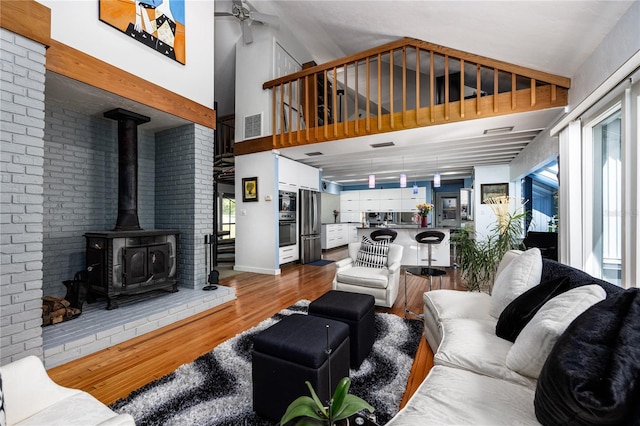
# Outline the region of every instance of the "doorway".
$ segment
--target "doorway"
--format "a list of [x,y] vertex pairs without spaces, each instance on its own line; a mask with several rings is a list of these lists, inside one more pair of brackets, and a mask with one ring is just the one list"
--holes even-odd
[[460,226],[460,222],[459,193],[453,193],[444,192],[436,194],[435,217],[435,228],[455,228]]

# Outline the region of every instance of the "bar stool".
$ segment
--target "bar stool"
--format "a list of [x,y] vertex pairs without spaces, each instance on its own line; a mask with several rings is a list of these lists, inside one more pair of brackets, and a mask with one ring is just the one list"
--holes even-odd
[[370,235],[371,240],[375,241],[379,241],[388,240],[390,244],[395,240],[397,236],[397,232],[391,229],[385,228],[372,231]]
[[[442,276],[446,274],[444,270],[432,267],[432,249],[433,245],[441,243],[445,237],[445,233],[438,231],[429,230],[418,233],[415,238],[418,244],[426,244],[428,247],[428,265],[426,268],[421,268],[421,275],[430,277],[430,291],[432,288],[432,280],[433,276],[440,276],[440,288],[442,288]],[[417,253],[417,264],[420,264],[419,254],[420,250],[418,248]]]

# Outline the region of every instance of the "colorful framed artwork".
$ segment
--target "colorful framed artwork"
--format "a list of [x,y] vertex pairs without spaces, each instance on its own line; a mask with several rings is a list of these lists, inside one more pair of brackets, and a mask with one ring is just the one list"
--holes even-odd
[[250,178],[242,178],[243,198],[243,202],[249,202],[258,201],[258,177],[252,177]]
[[182,64],[186,64],[185,43],[185,0],[99,0],[99,19],[160,53]]
[[500,197],[504,197],[509,195],[509,183],[496,183],[494,184],[481,184],[481,204],[486,204],[486,200],[491,198]]

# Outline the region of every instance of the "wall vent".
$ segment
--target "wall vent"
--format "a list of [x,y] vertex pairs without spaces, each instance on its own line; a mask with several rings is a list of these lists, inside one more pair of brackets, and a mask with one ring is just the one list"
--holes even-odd
[[254,138],[262,136],[262,113],[252,115],[244,117],[244,139]]

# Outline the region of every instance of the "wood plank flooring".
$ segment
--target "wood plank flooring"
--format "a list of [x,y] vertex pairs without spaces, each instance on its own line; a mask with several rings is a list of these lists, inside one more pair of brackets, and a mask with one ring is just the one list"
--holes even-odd
[[[127,395],[134,390],[173,371],[179,366],[192,361],[224,341],[270,317],[301,299],[313,300],[329,290],[335,273],[335,265],[315,266],[297,264],[284,267],[280,276],[242,273],[221,280],[219,284],[236,288],[237,299],[189,318],[69,363],[48,370],[50,377],[61,385],[80,389],[88,392],[105,404],[109,404]],[[401,406],[403,406],[426,376],[433,364],[433,352],[423,337],[419,347]],[[429,289],[429,279],[408,276],[407,305],[412,311],[421,313],[423,309],[422,293]],[[376,312],[385,312],[404,316],[404,281],[401,275],[399,296],[392,308],[376,308]],[[463,289],[457,270],[448,270],[442,281],[442,288]],[[346,249],[340,248],[324,253],[324,259],[337,260],[346,257]],[[433,285],[439,287],[439,280],[434,278]]]

